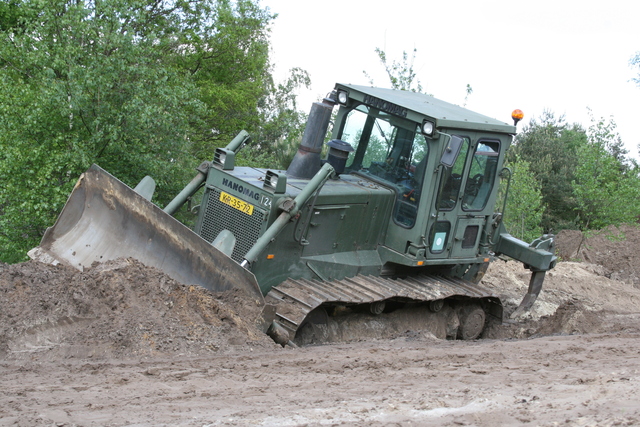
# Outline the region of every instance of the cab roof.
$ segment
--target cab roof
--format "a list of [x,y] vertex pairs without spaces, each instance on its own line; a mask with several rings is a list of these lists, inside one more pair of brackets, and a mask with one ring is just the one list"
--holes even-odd
[[406,109],[406,118],[420,122],[424,119],[435,120],[436,128],[459,129],[469,129],[512,134],[516,134],[516,127],[509,124],[438,99],[429,95],[408,91],[338,83],[335,88],[349,91],[349,97],[363,103],[379,107],[381,103],[372,101],[371,97],[391,103],[396,106],[389,106],[388,112],[395,115],[402,109]]

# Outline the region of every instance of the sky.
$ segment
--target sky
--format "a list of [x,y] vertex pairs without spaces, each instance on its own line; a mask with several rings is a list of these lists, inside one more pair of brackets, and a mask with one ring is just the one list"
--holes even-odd
[[451,103],[464,106],[467,84],[473,89],[466,101],[466,108],[511,124],[510,113],[517,108],[524,112],[524,124],[548,111],[587,128],[591,123],[590,116],[616,121],[617,130],[631,155],[637,159],[640,140],[640,86],[630,79],[639,78],[640,68],[631,68],[629,61],[640,49],[640,2],[636,0],[582,1],[571,0],[505,1],[478,0],[420,1],[395,0],[384,2],[353,0],[304,1],[300,0],[262,0],[260,4],[278,15],[273,24],[271,37],[274,74],[277,81],[283,81],[292,67],[302,68],[310,74],[312,87],[298,92],[299,107],[308,112],[312,103],[331,91],[335,83],[371,84],[364,71],[372,78],[375,86],[389,87],[389,79],[374,49],[379,48],[386,52],[388,61],[400,61],[405,50],[411,59],[413,49],[417,50],[413,66],[424,92]]

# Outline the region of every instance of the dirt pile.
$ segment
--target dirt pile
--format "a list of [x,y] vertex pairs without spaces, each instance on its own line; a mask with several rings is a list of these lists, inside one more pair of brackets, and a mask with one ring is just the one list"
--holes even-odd
[[557,244],[558,256],[565,261],[571,261],[584,262],[601,266],[604,270],[604,275],[612,279],[640,285],[640,227],[636,225],[623,225],[618,227],[612,226],[597,232],[584,233],[577,230],[569,230],[561,231],[557,237]]
[[[329,425],[379,426],[396,425],[533,425],[602,426],[640,424],[640,290],[632,275],[640,240],[635,228],[624,229],[624,240],[618,231],[586,237],[575,232],[562,232],[557,240],[564,261],[547,273],[543,290],[528,316],[489,329],[486,341],[448,341],[407,330],[401,337],[294,349],[277,346],[251,323],[260,310],[241,292],[214,294],[200,288],[180,285],[156,270],[127,259],[109,263],[82,272],[33,262],[0,266],[0,425],[114,426]],[[530,274],[520,263],[495,261],[482,282],[504,301],[506,314],[512,313],[527,290]]]
[[[0,264],[0,358],[135,358],[165,355],[195,355],[279,348],[255,324],[261,312],[260,304],[239,290],[222,293],[212,293],[199,287],[182,285],[156,269],[146,267],[132,258],[101,264],[82,272],[63,266],[52,266],[33,261],[14,265]],[[637,322],[617,321],[616,317],[637,313],[640,306],[640,280],[636,272],[640,270],[640,227],[625,226],[587,235],[576,231],[563,231],[557,236],[559,255],[563,261],[547,273],[543,290],[532,310],[525,317],[493,326],[486,331],[485,338],[524,338],[543,335],[587,333],[638,330]],[[520,263],[495,261],[481,283],[502,299],[507,317],[514,311],[527,290],[530,274]]]
[[113,357],[123,358],[171,354],[194,355],[273,346],[273,342],[260,331],[255,322],[261,311],[259,304],[239,290],[222,293],[213,293],[197,286],[185,286],[175,281],[156,269],[147,267],[132,259],[122,259],[98,265],[84,272],[62,266],[52,266],[33,261],[14,265],[0,264],[0,355],[16,357],[34,357],[46,353],[48,357],[108,358]]
[[[579,231],[563,231],[557,235],[558,255],[561,261],[546,274],[543,289],[531,311],[518,320],[509,320],[501,326],[489,329],[484,335],[488,338],[526,338],[534,336],[561,334],[604,333],[624,331],[633,332],[640,330],[640,326],[633,320],[634,314],[640,312],[640,283],[636,274],[640,269],[640,228],[628,225],[586,234]],[[507,318],[515,309],[526,292],[531,274],[521,263],[496,261],[490,267],[482,282],[484,286],[494,291],[502,300]]]

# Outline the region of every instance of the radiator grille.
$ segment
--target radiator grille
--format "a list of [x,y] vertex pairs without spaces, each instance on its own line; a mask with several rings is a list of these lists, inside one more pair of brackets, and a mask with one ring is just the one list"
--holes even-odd
[[232,232],[236,239],[236,244],[232,254],[232,259],[239,263],[243,261],[244,257],[260,236],[262,227],[265,217],[265,212],[254,207],[253,214],[250,216],[220,201],[220,191],[214,188],[208,190],[208,196],[203,219],[199,234],[202,238],[211,243],[224,228]]

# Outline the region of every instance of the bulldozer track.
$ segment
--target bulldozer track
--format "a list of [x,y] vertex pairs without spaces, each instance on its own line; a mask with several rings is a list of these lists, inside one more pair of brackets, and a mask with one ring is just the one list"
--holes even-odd
[[367,304],[388,300],[411,302],[427,302],[449,298],[470,299],[483,302],[487,313],[500,319],[502,318],[502,306],[497,296],[474,283],[460,279],[425,274],[398,279],[359,275],[354,277],[329,282],[317,280],[297,279],[288,279],[270,291],[266,297],[266,303],[276,304],[276,321],[288,331],[292,338],[311,311],[324,304],[335,305],[344,305]]

